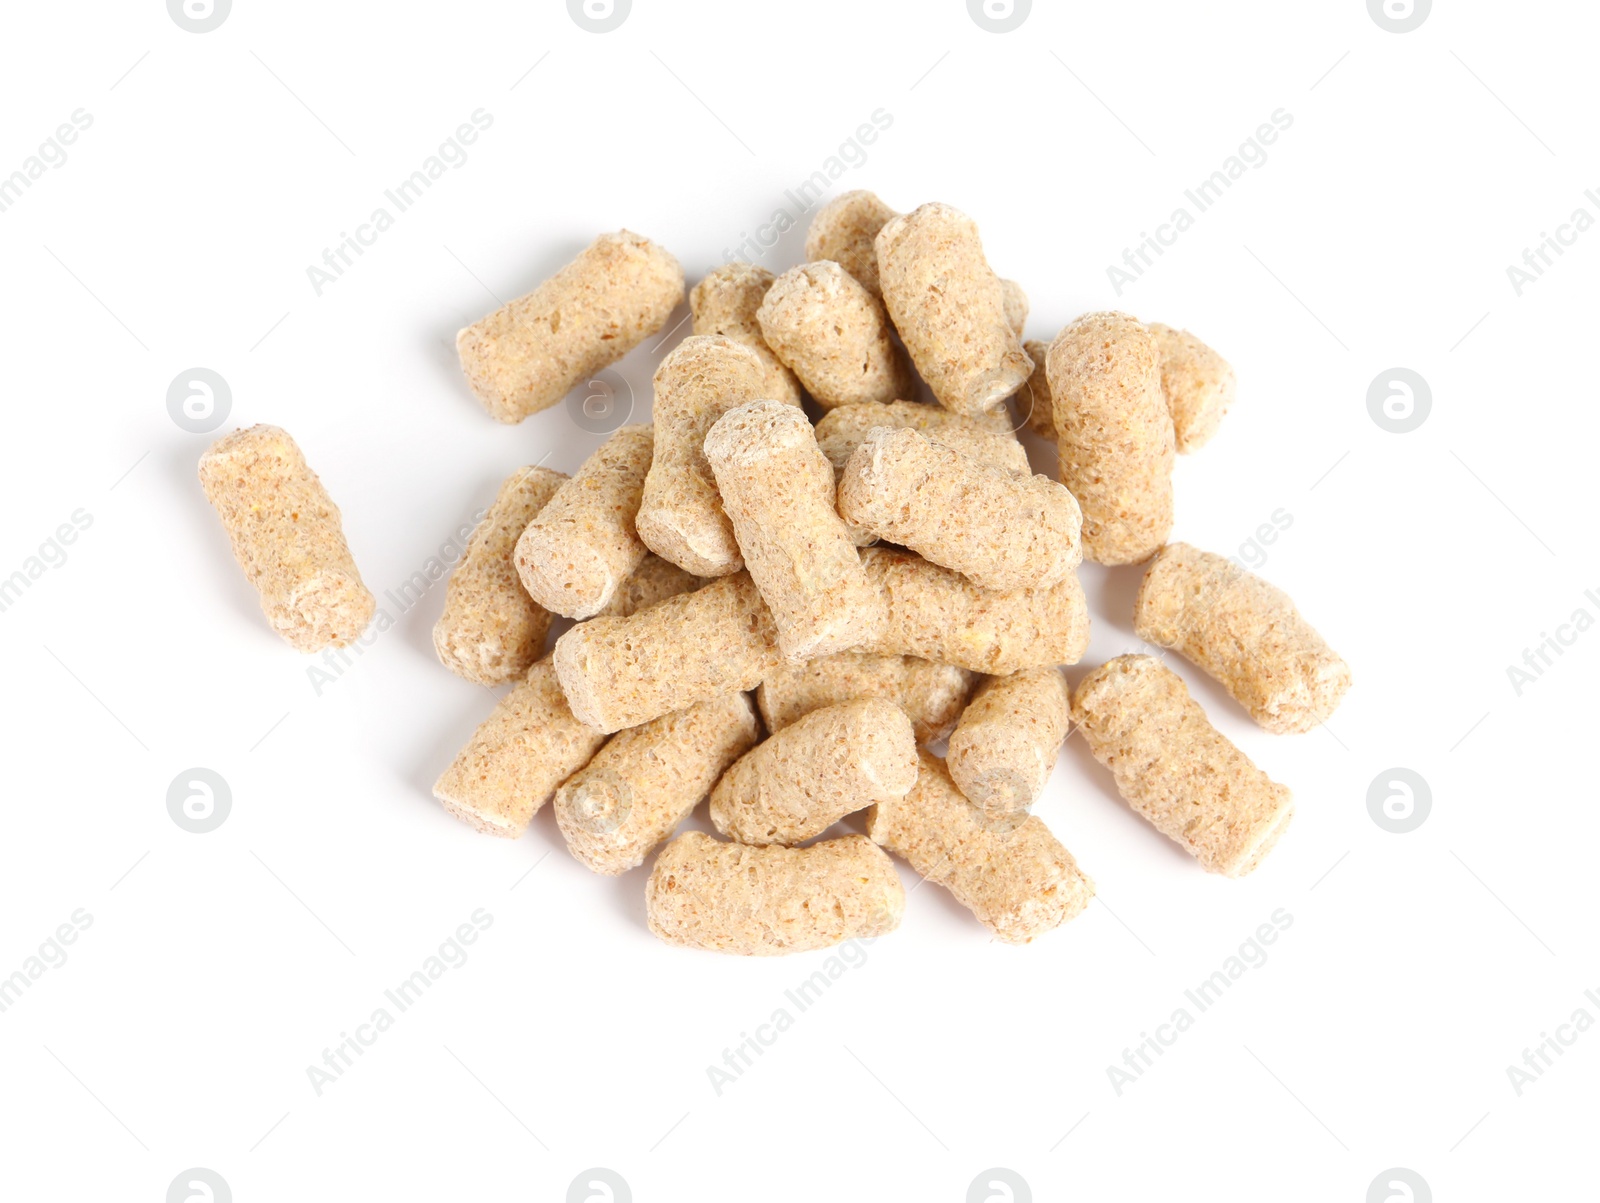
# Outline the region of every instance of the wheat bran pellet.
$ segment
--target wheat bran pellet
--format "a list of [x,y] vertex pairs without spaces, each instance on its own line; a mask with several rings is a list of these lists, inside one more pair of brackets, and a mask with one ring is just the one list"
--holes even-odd
[[794,665],[786,662],[761,682],[755,696],[768,732],[775,734],[816,709],[859,698],[882,698],[900,707],[911,721],[917,742],[923,744],[945,738],[952,731],[979,677],[967,669],[906,656],[844,652]]
[[800,265],[778,277],[766,294],[757,313],[762,336],[775,355],[794,372],[813,399],[824,409],[850,403],[880,403],[913,395],[915,377],[890,336],[888,318],[881,303],[837,263],[824,261]]
[[628,617],[670,597],[692,591],[704,583],[704,579],[696,576],[652,553],[647,555],[636,570],[625,579],[596,617]]
[[885,223],[900,215],[870,191],[856,190],[843,193],[819,209],[808,228],[805,244],[805,255],[808,262],[832,261],[837,263],[875,298],[881,299],[875,238]]
[[1155,340],[1160,359],[1163,391],[1174,426],[1176,451],[1180,454],[1187,454],[1199,449],[1213,436],[1235,397],[1236,377],[1232,366],[1210,347],[1190,333],[1153,322],[1148,328]]
[[964,796],[988,817],[1002,817],[1028,811],[1042,793],[1070,727],[1070,699],[1066,681],[1059,668],[1032,669],[986,680],[978,689],[949,738],[946,762],[949,773]]
[[796,376],[773,353],[762,335],[757,315],[762,301],[776,278],[770,271],[748,263],[730,262],[710,272],[689,292],[693,335],[720,335],[750,347],[762,360],[765,380],[761,396],[801,404],[803,392]]

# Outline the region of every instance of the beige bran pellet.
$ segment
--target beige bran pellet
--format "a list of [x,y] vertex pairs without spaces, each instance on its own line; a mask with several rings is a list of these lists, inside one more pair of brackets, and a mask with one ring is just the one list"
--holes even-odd
[[625,579],[596,617],[628,617],[671,597],[694,590],[705,583],[704,579],[696,576],[652,553],[647,555],[636,570]]
[[766,729],[774,735],[812,711],[858,698],[882,698],[900,707],[911,721],[917,742],[923,744],[945,738],[953,729],[977,681],[978,674],[953,665],[939,664],[909,656],[845,652],[796,664],[786,662],[762,681],[755,694]]
[[1025,382],[1034,368],[1007,317],[1005,290],[986,260],[975,222],[949,205],[931,203],[887,222],[877,235],[876,244],[884,304],[915,365],[941,405],[957,413],[976,415],[1002,402]]
[[1232,366],[1215,351],[1191,333],[1153,322],[1148,328],[1155,340],[1160,359],[1163,391],[1174,425],[1176,450],[1181,455],[1200,449],[1212,436],[1235,398],[1236,377]]
[[455,674],[479,684],[496,686],[523,676],[541,654],[553,615],[530,597],[520,581],[514,562],[514,548],[524,529],[567,478],[566,474],[538,466],[519,468],[503,484],[471,536],[461,559],[449,578],[443,612],[433,628],[434,648],[442,664]]
[[600,235],[572,261],[530,293],[506,305],[458,333],[456,344],[462,368],[473,392],[495,419],[512,424],[559,403],[574,387],[617,360],[663,326],[684,295],[683,270],[671,254],[642,236],[624,230]]
[[236,560],[257,592],[270,627],[297,650],[308,653],[351,643],[366,630],[377,603],[362,581],[343,532],[340,511],[290,435],[278,426],[258,425],[220,437],[201,455],[198,472],[202,489],[225,527]]
[[878,698],[863,698],[817,709],[776,733],[745,754],[726,771],[710,796],[710,818],[720,833],[746,845],[798,844],[820,834],[841,818],[883,800],[900,797],[914,784],[917,774],[916,740],[910,720],[894,703]]
[[752,689],[783,662],[771,616],[747,572],[713,581],[692,592],[669,598],[626,618],[598,617],[574,626],[556,641],[552,659],[572,712],[583,721],[607,733],[635,726],[729,692]]
[[1179,676],[1150,656],[1124,654],[1093,671],[1080,682],[1073,699],[1073,717],[1096,760],[1112,771],[1118,791],[1133,809],[1192,854],[1206,870],[1235,878],[1250,873],[1278,841],[1293,816],[1291,790],[1270,780],[1248,757],[1214,728]]
[[535,814],[566,779],[583,767],[606,741],[606,734],[577,720],[568,707],[550,658],[535,662],[523,681],[504,696],[435,784],[433,793],[449,812],[481,832],[514,839],[522,834]]
[[981,416],[974,418],[952,413],[938,406],[910,401],[895,401],[885,404],[840,406],[824,414],[814,430],[817,442],[838,473],[842,473],[844,465],[874,427],[913,428],[930,439],[1012,475],[1032,475],[1027,453],[1009,426]]
[[1025,424],[1038,435],[1053,445],[1057,444],[1057,433],[1053,418],[1053,406],[1048,381],[1047,357],[1050,344],[1041,340],[1028,340],[1022,345],[1036,366],[1027,383],[1011,397],[1011,405],[1018,422]]
[[1302,616],[1286,593],[1220,555],[1203,552],[1183,542],[1165,546],[1148,567],[1135,601],[1134,626],[1140,638],[1158,646],[1172,648],[1219,682],[1262,728],[1278,733],[1303,733],[1332,715],[1352,683],[1349,666]]
[[1080,540],[1081,516],[1077,502],[1065,487],[1043,476],[1016,477],[909,429],[874,428],[849,459],[837,489],[838,512],[848,525],[917,552],[931,562],[960,573],[980,587],[1001,592],[1054,586],[1075,570],[1082,559]]
[[914,656],[991,675],[1003,675],[1028,668],[1075,664],[1087,649],[1090,628],[1085,595],[1074,572],[1051,588],[999,593],[981,589],[966,578],[910,553],[885,547],[863,549],[861,557],[870,579],[881,593],[889,613],[883,636],[858,651]]
[[[1030,303],[1026,292],[1017,281],[1002,278],[1000,281],[1006,322],[1018,339],[1022,339],[1030,309]],[[1023,343],[1025,352],[1028,344]],[[1029,358],[1034,358],[1030,351]]]
[[662,362],[654,377],[654,454],[645,480],[636,520],[637,536],[657,555],[701,577],[726,576],[743,568],[742,557],[703,449],[709,428],[728,410],[765,396],[765,368],[754,349],[723,336],[694,335],[681,342]]
[[808,228],[805,244],[805,256],[808,261],[835,261],[874,297],[881,300],[875,238],[885,223],[900,215],[869,190],[856,190],[843,193],[819,209]]
[[1148,558],[1165,542],[1173,523],[1172,467],[1175,454],[1173,424],[1161,387],[1160,363],[1154,338],[1142,324],[1124,313],[1093,313],[1071,322],[1054,340],[1047,355],[1048,383],[1058,444],[1061,481],[1078,500],[1083,516],[1084,558],[1106,565],[1136,564]]
[[770,271],[745,262],[730,262],[710,272],[690,291],[693,335],[721,335],[750,347],[762,360],[765,382],[761,396],[800,404],[803,398],[803,391],[796,376],[775,356],[762,335],[757,315],[762,301],[776,278]]
[[989,817],[1016,815],[1028,810],[1040,798],[1070,727],[1070,697],[1065,678],[1058,668],[1032,669],[986,680],[978,689],[949,739],[946,763],[951,776],[965,797]]
[[652,934],[670,944],[738,955],[781,955],[829,947],[854,939],[871,939],[897,929],[905,907],[905,891],[890,858],[863,836],[854,835],[820,842],[805,848],[757,847],[722,842],[700,832],[688,832],[671,841],[658,857],[646,887],[647,923]]
[[1003,943],[1022,944],[1065,923],[1083,911],[1094,894],[1094,885],[1038,816],[1031,816],[1017,826],[988,820],[960,793],[940,759],[922,750],[917,784],[901,799],[878,803],[867,815],[867,831],[872,840],[908,862],[922,877],[945,888]]
[[800,409],[778,401],[760,400],[734,408],[717,420],[706,437],[704,450],[749,573],[771,612],[782,652],[791,660],[802,660],[849,649],[876,637],[883,624],[883,606],[876,592],[869,586],[854,543],[835,507],[834,471],[816,442],[811,422]]
[[888,319],[882,304],[836,262],[824,261],[804,264],[780,275],[767,292],[757,313],[763,338],[778,358],[794,372],[812,398],[824,409],[850,403],[881,403],[914,395],[915,378],[906,359],[891,339]]
[[710,791],[723,771],[757,742],[761,729],[748,695],[735,691],[615,734],[588,763],[556,791],[554,805],[556,820],[572,856],[598,874],[619,875],[641,864],[650,851],[665,841]]
[[555,613],[580,620],[602,611],[623,581],[637,569],[649,551],[639,537],[634,523],[653,453],[653,431],[649,425],[629,425],[617,429],[556,492],[525,529],[515,548],[515,564],[523,586],[536,602]]

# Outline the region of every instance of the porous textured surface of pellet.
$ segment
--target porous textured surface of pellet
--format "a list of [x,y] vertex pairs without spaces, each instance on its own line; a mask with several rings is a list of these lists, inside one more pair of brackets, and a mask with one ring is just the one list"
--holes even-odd
[[661,601],[698,588],[705,580],[651,553],[640,564],[622,583],[596,617],[629,617]]
[[771,616],[747,572],[715,580],[692,592],[669,598],[629,617],[600,617],[576,625],[557,639],[552,658],[564,692],[575,716],[607,733],[638,725],[728,692],[752,689],[783,662]]
[[909,719],[897,706],[878,697],[848,701],[813,711],[750,750],[728,769],[711,793],[710,816],[719,833],[746,844],[798,844],[821,833],[838,820],[884,799],[902,796],[914,784],[917,773],[916,739]]
[[725,769],[757,742],[761,728],[747,694],[735,691],[615,734],[588,763],[557,790],[554,803],[556,820],[572,856],[598,874],[618,875],[640,865],[651,850],[666,840],[707,794]]
[[676,259],[659,245],[624,229],[599,236],[572,261],[530,293],[506,305],[458,333],[456,344],[461,365],[472,390],[494,418],[511,424],[559,403],[572,388],[617,360],[663,326],[684,295],[684,275]]
[[1007,424],[998,424],[983,415],[975,418],[952,413],[937,406],[910,401],[895,401],[887,404],[841,406],[826,413],[814,428],[817,442],[837,472],[842,472],[851,455],[876,427],[913,429],[933,440],[1007,473],[1025,476],[1032,475],[1026,451]]
[[1040,668],[988,679],[980,686],[949,739],[946,763],[951,776],[965,797],[988,816],[1013,815],[1031,808],[1042,793],[1070,727],[1070,700],[1066,680],[1058,668]]
[[[1002,289],[1003,307],[1007,324],[1020,340],[1023,336],[1030,309],[1030,303],[1027,293],[1017,281],[1002,278],[1000,282]],[[1024,342],[1025,353],[1027,348]]]
[[832,261],[838,264],[876,298],[881,298],[875,240],[884,223],[900,215],[869,190],[855,190],[843,193],[818,210],[807,230],[805,254],[808,261]]
[[786,662],[762,681],[755,694],[766,728],[773,735],[816,709],[859,698],[882,698],[900,707],[910,720],[918,743],[929,743],[950,735],[977,681],[979,675],[964,668],[900,655],[877,655],[847,652],[795,664]]
[[720,335],[750,347],[762,360],[764,377],[762,396],[799,404],[804,397],[798,379],[773,353],[762,335],[757,315],[762,301],[776,278],[770,271],[745,262],[729,262],[708,273],[690,292],[693,335]]
[[867,816],[869,838],[908,862],[921,876],[949,890],[999,941],[1024,944],[1078,915],[1094,895],[1094,885],[1041,820],[1032,816],[1016,825],[986,819],[958,790],[940,759],[923,750],[916,784],[902,799],[878,803]]
[[549,657],[534,664],[523,681],[504,696],[435,784],[433,793],[449,812],[481,832],[512,838],[521,835],[534,815],[566,779],[585,765],[606,740],[606,734],[577,720],[568,707]]
[[1160,363],[1154,339],[1142,324],[1124,313],[1094,313],[1073,321],[1053,340],[1046,360],[1062,482],[1079,502],[1083,516],[1084,558],[1106,565],[1138,563],[1150,557],[1165,542],[1173,523],[1172,467],[1175,454],[1173,425],[1161,387]]
[[508,478],[472,534],[461,559],[449,579],[444,607],[433,631],[434,646],[441,663],[457,675],[481,685],[498,685],[522,677],[541,654],[553,615],[529,596],[516,571],[513,552],[524,529],[568,478],[562,473],[535,465],[519,469]]
[[635,521],[653,452],[653,431],[649,425],[629,425],[617,429],[556,492],[521,534],[513,557],[523,586],[536,602],[557,614],[581,620],[600,613],[623,581],[639,567],[649,550],[638,536]]
[[1213,726],[1177,675],[1148,655],[1124,655],[1093,671],[1081,681],[1073,697],[1073,717],[1096,760],[1111,771],[1119,793],[1135,811],[1192,854],[1209,871],[1237,878],[1255,869],[1287,828],[1294,812],[1291,791],[1273,782]]
[[1036,367],[1026,383],[1011,397],[1011,406],[1019,423],[1023,423],[1053,446],[1058,442],[1053,415],[1053,405],[1049,386],[1047,360],[1050,343],[1039,340],[1026,340],[1023,345]]
[[853,835],[817,843],[805,848],[757,847],[722,842],[699,832],[689,832],[670,842],[657,859],[646,888],[647,923],[652,933],[669,944],[739,955],[781,955],[829,947],[853,939],[870,939],[897,929],[905,907],[905,891],[890,858],[863,836]]
[[204,452],[199,463],[199,482],[229,535],[234,556],[257,592],[270,627],[297,650],[308,653],[351,643],[366,630],[377,603],[362,581],[344,534],[340,511],[290,435],[278,426],[258,425],[221,437]]
[[836,510],[834,472],[818,446],[811,423],[800,409],[775,400],[759,400],[728,411],[712,426],[703,446],[744,561],[776,624],[780,649],[789,659],[802,660],[849,649],[876,638],[883,625],[882,599],[869,585],[853,540]]
[[857,650],[876,653],[908,655],[992,675],[1003,675],[1023,669],[1075,664],[1088,648],[1089,622],[1086,599],[1075,572],[1050,588],[998,593],[982,589],[961,575],[933,564],[914,554],[885,547],[863,549],[861,557],[870,581],[878,588],[888,609],[882,637]]
[[1212,437],[1235,397],[1236,377],[1232,366],[1215,351],[1191,333],[1153,322],[1148,327],[1155,341],[1160,359],[1163,391],[1173,421],[1177,453],[1187,454],[1199,449]]
[[1221,556],[1181,543],[1166,546],[1148,568],[1136,598],[1134,620],[1136,634],[1151,644],[1174,649],[1219,682],[1264,729],[1279,733],[1304,733],[1334,713],[1353,681],[1348,665],[1300,614],[1288,594]]
[[757,314],[764,340],[781,361],[793,371],[814,400],[824,409],[851,403],[880,403],[913,396],[916,381],[905,358],[891,338],[888,318],[881,303],[836,262],[822,261],[800,265],[778,277],[764,298]]
[[1007,317],[1005,291],[985,257],[975,221],[951,206],[933,202],[887,222],[877,235],[876,244],[884,304],[913,361],[941,405],[957,413],[977,414],[1001,402],[1024,383],[1034,368]]

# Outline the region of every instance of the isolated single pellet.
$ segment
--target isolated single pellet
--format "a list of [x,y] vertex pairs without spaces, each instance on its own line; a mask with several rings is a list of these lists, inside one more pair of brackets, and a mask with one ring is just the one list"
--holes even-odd
[[916,738],[909,718],[895,704],[877,697],[848,701],[813,711],[744,754],[720,779],[710,797],[710,818],[720,833],[747,845],[798,844],[820,834],[840,818],[883,800],[903,796],[917,778]]
[[199,460],[199,482],[228,533],[235,558],[258,593],[269,625],[297,650],[307,653],[352,642],[365,630],[375,610],[375,600],[362,581],[345,538],[339,510],[289,434],[276,426],[258,425],[218,438]]
[[1165,542],[1173,523],[1172,471],[1174,456],[1173,424],[1161,388],[1160,362],[1153,337],[1136,319],[1120,313],[1099,313],[1083,316],[1067,326],[1052,343],[1046,360],[1062,481],[1082,507],[1084,558],[1111,566],[1147,560]]
[[652,456],[653,435],[651,426],[632,425],[619,428],[585,461],[576,474],[562,485],[522,533],[515,550],[515,564],[523,586],[536,602],[555,613],[582,620],[604,609],[622,582],[637,569],[649,552],[636,532],[635,519]]
[[837,263],[875,297],[881,299],[875,238],[885,223],[900,215],[869,190],[856,190],[843,193],[819,209],[808,228],[805,244],[805,255],[808,262],[832,261]]
[[552,656],[562,687],[575,716],[608,734],[730,692],[752,689],[782,662],[770,613],[747,573],[715,580],[690,593],[669,598],[626,618],[599,617],[576,625],[558,639]]
[[1185,454],[1196,450],[1212,437],[1235,396],[1236,380],[1234,370],[1220,355],[1192,334],[1153,322],[1148,327],[1155,341],[1160,359],[1163,392],[1174,424],[1176,451]]
[[887,316],[881,303],[836,262],[826,261],[803,264],[776,278],[757,312],[763,338],[780,360],[792,369],[815,401],[824,409],[851,403],[881,403],[913,395],[916,380],[900,351],[891,341]]
[[514,562],[515,545],[527,525],[568,478],[562,473],[536,465],[518,469],[503,483],[495,499],[471,535],[462,558],[449,579],[443,611],[433,630],[434,645],[441,664],[468,680],[492,687],[522,676],[540,655],[553,615],[533,600],[521,584]]
[[434,786],[434,794],[450,813],[485,833],[512,838],[520,837],[534,815],[568,777],[583,767],[606,740],[606,734],[575,719],[565,700],[549,657],[534,664],[523,681],[501,699]]
[[1005,289],[986,261],[975,222],[955,208],[934,202],[888,222],[877,235],[876,244],[884,303],[915,365],[941,405],[959,414],[977,414],[1001,402],[1023,384],[1034,369],[1006,315]]
[[1019,824],[988,820],[962,796],[940,759],[922,750],[917,783],[903,798],[879,803],[866,816],[870,839],[908,862],[921,876],[947,889],[1004,943],[1023,944],[1079,915],[1094,895],[1094,885],[1039,817],[1031,816]]
[[1177,542],[1164,548],[1148,568],[1136,598],[1134,620],[1136,634],[1149,643],[1174,649],[1219,682],[1261,727],[1277,733],[1306,732],[1332,715],[1352,683],[1350,668],[1302,616],[1286,593],[1223,557]]
[[725,769],[759,740],[761,728],[747,694],[734,692],[615,734],[588,764],[557,790],[554,803],[557,822],[572,855],[596,873],[618,875],[641,864],[650,851],[670,837],[678,825],[708,793]]
[[724,336],[693,336],[684,340],[663,361],[654,376],[654,455],[645,482],[636,522],[639,538],[656,554],[697,575],[705,577],[728,575],[743,568],[742,558],[703,448],[709,428],[728,410],[765,396],[765,367],[754,350]]
[[[1030,309],[1029,299],[1025,291],[1018,282],[1002,278],[1001,281],[1003,305],[1007,324],[1020,340],[1024,332]],[[1024,342],[1024,352],[1028,348]]]
[[671,597],[694,590],[704,583],[704,579],[696,576],[652,553],[646,556],[639,566],[617,589],[610,600],[596,617],[628,617]]
[[876,637],[883,624],[883,607],[877,594],[868,584],[854,543],[836,509],[833,468],[818,447],[810,421],[800,409],[777,401],[761,400],[730,410],[713,425],[703,447],[748,570],[773,616],[781,650],[791,660],[807,659],[849,649]]
[[909,655],[1000,676],[1024,669],[1077,663],[1088,647],[1089,627],[1086,599],[1075,572],[1051,588],[998,593],[982,589],[964,577],[907,552],[876,546],[860,553],[870,579],[879,590],[889,611],[883,637],[857,650],[879,653]]
[[848,462],[837,490],[838,512],[846,522],[889,542],[912,549],[929,561],[958,572],[982,588],[1003,592],[1027,588],[1050,588],[1072,573],[1081,561],[1081,516],[1076,501],[1065,488],[1043,476],[1017,477],[992,467],[912,430],[880,427],[872,430]]
[[664,325],[685,291],[682,269],[673,255],[641,236],[624,230],[599,236],[578,257],[534,290],[459,332],[456,344],[462,368],[473,391],[494,418],[512,424],[558,403],[573,387],[617,360]]
[[670,842],[657,859],[646,886],[647,925],[652,933],[669,944],[740,955],[781,955],[829,947],[853,939],[871,939],[897,929],[905,907],[905,892],[890,858],[865,837],[854,835],[820,842],[806,848],[758,847],[722,842],[700,832],[689,832]]
[[756,699],[768,731],[774,735],[814,710],[859,698],[882,698],[897,705],[909,717],[918,743],[929,743],[950,735],[978,679],[974,672],[952,665],[934,663],[911,656],[866,654],[846,652],[797,664],[786,663],[765,678],[756,691]]
[[1206,870],[1235,878],[1251,872],[1271,849],[1291,821],[1294,803],[1289,788],[1272,782],[1247,756],[1215,729],[1177,675],[1150,656],[1124,654],[1093,671],[1080,682],[1073,698],[1073,717],[1096,760],[1112,771],[1118,791],[1134,810],[1193,855]]
[[1029,809],[1042,793],[1070,727],[1070,699],[1065,679],[1058,668],[1041,668],[988,679],[979,688],[948,740],[947,765],[951,776],[966,798],[990,817],[1016,815]]
[[761,303],[776,278],[770,271],[747,263],[731,262],[708,273],[690,292],[693,335],[721,335],[750,347],[762,360],[765,376],[762,396],[799,404],[804,397],[798,379],[771,351],[762,335],[757,315]]

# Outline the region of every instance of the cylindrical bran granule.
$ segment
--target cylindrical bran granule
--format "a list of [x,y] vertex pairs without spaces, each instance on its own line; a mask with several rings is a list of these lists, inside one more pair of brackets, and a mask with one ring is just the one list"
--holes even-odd
[[647,555],[636,570],[625,579],[596,617],[628,617],[668,598],[694,590],[704,583],[703,579],[651,553]]
[[884,303],[918,371],[943,407],[962,414],[978,414],[1003,401],[1025,382],[1033,367],[1006,315],[1005,290],[986,260],[975,222],[949,205],[932,203],[886,223],[875,240]]
[[664,842],[707,794],[725,769],[757,742],[761,729],[748,695],[736,691],[615,734],[590,762],[557,790],[554,804],[557,823],[573,856],[597,874],[618,875],[638,866],[655,847]]
[[871,939],[897,929],[905,907],[905,892],[891,860],[865,837],[854,835],[820,842],[806,848],[758,847],[722,842],[702,833],[689,832],[670,842],[657,859],[646,887],[647,923],[652,933],[669,944],[740,955],[781,955],[829,947],[853,939]]
[[1173,425],[1161,387],[1160,363],[1154,339],[1142,324],[1124,313],[1094,313],[1075,320],[1059,334],[1049,349],[1047,367],[1062,482],[1078,501],[1083,513],[1083,552],[1086,559],[1109,566],[1145,561],[1165,542],[1173,523],[1172,471],[1174,456]]
[[218,438],[199,460],[199,482],[228,533],[234,556],[260,597],[262,608],[272,629],[299,651],[308,653],[353,642],[366,629],[377,604],[362,581],[343,532],[340,511],[290,435],[279,427],[258,425]]
[[1093,671],[1079,683],[1073,699],[1073,718],[1096,759],[1113,773],[1118,791],[1131,807],[1192,854],[1206,870],[1235,878],[1250,873],[1273,846],[1291,821],[1294,801],[1288,788],[1271,781],[1248,757],[1215,729],[1178,676],[1150,656],[1124,654]]
[[1070,696],[1061,670],[1052,667],[1023,671],[986,680],[979,688],[949,738],[946,764],[952,778],[968,800],[992,818],[1028,811],[1042,793],[1070,727]]
[[563,690],[575,716],[609,734],[730,692],[752,689],[782,662],[771,616],[747,572],[716,580],[692,592],[671,597],[627,618],[598,617],[574,626],[557,640],[552,657]]
[[456,674],[476,683],[494,686],[522,677],[540,655],[553,615],[527,595],[514,564],[514,549],[524,529],[567,479],[565,474],[533,465],[515,472],[506,480],[470,538],[462,558],[449,579],[443,611],[433,630],[434,647],[442,664]]
[[839,819],[885,799],[901,797],[915,782],[917,773],[916,740],[910,720],[897,706],[878,697],[848,701],[813,711],[744,754],[723,775],[710,795],[710,818],[720,833],[747,845],[798,844],[821,833]]
[[832,261],[837,263],[875,298],[881,299],[875,238],[885,223],[900,215],[869,190],[856,190],[843,193],[818,210],[807,230],[804,253],[808,262]]
[[881,303],[837,263],[826,261],[803,264],[779,276],[765,295],[757,314],[764,340],[781,361],[793,370],[813,399],[824,409],[851,403],[879,403],[913,395],[915,376],[890,337],[888,319]]
[[1136,634],[1151,644],[1174,649],[1219,682],[1263,728],[1278,733],[1305,733],[1332,714],[1351,685],[1351,669],[1301,615],[1286,593],[1223,557],[1177,542],[1164,548],[1148,568],[1136,598],[1134,620]]
[[533,291],[459,332],[456,344],[462,368],[473,391],[494,418],[512,424],[558,403],[574,387],[617,360],[663,326],[685,292],[682,269],[673,255],[641,236],[624,230],[599,236],[571,262]]
[[884,620],[881,599],[869,585],[853,540],[836,510],[834,471],[818,446],[811,423],[800,409],[774,400],[760,400],[729,410],[712,426],[703,447],[745,563],[776,623],[780,648],[789,660],[807,659],[849,649],[876,638]]
[[1234,399],[1236,388],[1234,368],[1214,350],[1190,333],[1153,322],[1148,327],[1155,341],[1160,359],[1163,391],[1174,426],[1176,451],[1182,455],[1195,451],[1211,438]]
[[1075,572],[1051,588],[998,593],[981,589],[966,578],[907,552],[876,546],[860,553],[869,578],[880,591],[889,612],[883,635],[859,651],[914,656],[991,675],[1003,675],[1024,669],[1077,663],[1088,647],[1089,627],[1086,599]]
[[606,734],[576,719],[567,704],[549,657],[534,664],[522,682],[504,696],[436,783],[433,793],[449,812],[480,831],[513,839],[521,835],[535,814],[566,779],[585,765],[606,740]]
[[726,411],[764,396],[765,368],[755,350],[725,337],[696,335],[683,340],[663,361],[654,376],[654,454],[645,482],[636,520],[637,536],[657,555],[703,578],[728,575],[743,568],[743,561],[703,448],[707,432]]
[[762,396],[799,404],[803,399],[803,391],[795,374],[775,356],[762,335],[757,315],[762,301],[776,278],[770,271],[748,263],[730,262],[708,273],[690,292],[693,335],[721,335],[750,347],[762,360],[765,376]]
[[525,529],[515,548],[515,564],[523,586],[537,603],[556,613],[580,620],[602,611],[623,581],[639,567],[649,550],[639,537],[634,523],[653,453],[653,431],[649,425],[629,425],[616,430],[557,491]]
[[1067,489],[1043,476],[1015,477],[932,440],[912,429],[874,428],[848,461],[837,490],[838,513],[848,524],[918,553],[929,561],[958,572],[982,588],[1002,592],[1031,588],[1050,588],[1072,573],[1081,561],[1079,506]]
[[1034,815],[1017,825],[987,819],[960,793],[940,759],[922,750],[917,783],[902,799],[878,803],[867,815],[867,831],[872,840],[908,862],[921,876],[947,889],[1001,941],[1021,945],[1077,916],[1094,895],[1094,885],[1041,820]]
[[846,652],[797,664],[785,663],[766,677],[756,691],[756,699],[769,734],[775,734],[814,710],[859,698],[882,698],[897,705],[909,717],[918,743],[929,743],[950,735],[978,679],[974,672],[952,665],[935,663],[909,656]]

